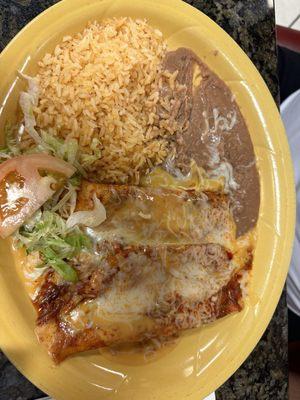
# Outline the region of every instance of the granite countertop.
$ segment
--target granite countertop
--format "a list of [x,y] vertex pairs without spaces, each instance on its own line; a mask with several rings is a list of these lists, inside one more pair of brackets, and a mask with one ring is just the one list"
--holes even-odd
[[[217,400],[288,400],[287,321],[287,311],[285,299],[285,294],[283,294],[277,309],[267,330],[253,352],[239,369],[222,387],[217,390]],[[187,2],[202,11],[214,20],[234,38],[248,55],[261,73],[275,99],[278,100],[277,63],[275,35],[274,8],[270,6],[271,0],[203,0],[193,1],[187,0]],[[48,7],[56,3],[56,0],[0,0],[0,51],[14,37],[19,30],[38,14]],[[44,394],[36,388],[13,367],[0,351],[0,400],[35,400]]]

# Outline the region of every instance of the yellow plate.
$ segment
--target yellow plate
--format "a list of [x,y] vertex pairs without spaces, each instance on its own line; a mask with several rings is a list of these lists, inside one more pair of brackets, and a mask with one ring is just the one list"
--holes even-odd
[[53,366],[43,347],[38,344],[33,331],[35,318],[33,308],[25,292],[19,272],[20,263],[14,259],[9,242],[0,241],[0,302],[1,306],[0,325],[0,346],[10,359],[26,377],[57,400],[108,399],[140,400],[155,399],[181,400],[185,398],[198,400],[207,395],[223,383],[241,364],[253,349],[266,328],[275,309],[284,284],[289,262],[294,231],[295,207],[293,176],[288,146],[278,111],[264,82],[252,63],[231,38],[204,14],[178,0],[103,1],[99,0],[64,0],[42,14],[31,23],[13,40],[0,57],[0,71],[1,127],[7,118],[15,114],[18,92],[22,85],[16,77],[17,68],[33,74],[36,61],[48,50],[52,49],[64,34],[79,31],[88,20],[112,16],[128,16],[148,19],[151,25],[160,28],[172,47],[184,46],[190,47],[223,79],[227,82],[234,94],[248,125],[255,148],[261,180],[261,205],[258,226],[258,241],[255,255],[253,275],[248,303],[243,312],[223,319],[207,327],[185,333],[178,343],[150,362],[144,364],[140,356],[129,355],[120,357],[94,352],[74,356],[57,367]]

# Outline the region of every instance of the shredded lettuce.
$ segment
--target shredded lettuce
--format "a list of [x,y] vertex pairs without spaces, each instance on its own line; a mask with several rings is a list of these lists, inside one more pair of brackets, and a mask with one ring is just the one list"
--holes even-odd
[[51,135],[42,130],[41,135],[43,141],[47,146],[50,151],[55,155],[63,159],[73,165],[77,159],[78,151],[78,143],[76,139],[69,139],[64,141]]
[[30,221],[23,225],[15,236],[17,241],[21,245],[25,245],[28,253],[38,251],[42,254],[46,266],[50,266],[61,275],[64,280],[74,282],[77,275],[75,270],[67,263],[81,251],[90,249],[92,244],[90,239],[78,227],[68,228],[64,219],[54,212],[50,211],[38,211]]
[[[71,202],[72,196],[75,196],[75,204],[76,202],[76,196],[77,198],[76,189],[70,184],[68,184],[67,188],[68,190],[67,191],[59,201],[54,205],[53,206],[52,211],[60,211],[60,215],[62,211],[67,204]],[[75,210],[70,210],[70,214],[73,214],[71,213]]]
[[73,282],[77,280],[77,274],[70,264],[73,257],[83,250],[88,250],[91,246],[91,241],[79,228],[78,224],[91,225],[102,222],[106,217],[105,209],[98,199],[94,200],[96,209],[87,212],[75,213],[77,191],[81,181],[81,176],[86,176],[85,167],[89,165],[101,157],[101,142],[97,139],[93,139],[90,148],[91,154],[81,154],[79,148],[78,141],[74,139],[63,140],[37,128],[34,110],[38,104],[40,91],[38,79],[19,72],[19,76],[27,82],[27,90],[20,93],[19,103],[24,116],[24,124],[25,130],[34,140],[35,144],[26,149],[22,149],[19,145],[15,128],[7,126],[5,133],[6,140],[5,145],[0,151],[0,162],[18,155],[45,152],[60,158],[73,165],[77,168],[78,173],[74,176],[67,180],[64,187],[59,188],[39,211],[24,224],[15,235],[16,242],[21,246],[25,246],[27,253],[39,252],[44,266],[52,267],[56,271],[67,281]]
[[14,135],[14,130],[12,126],[8,125],[6,125],[5,130],[5,136],[6,146],[9,152],[14,156],[16,156],[20,154],[21,153],[20,146],[19,148],[17,141],[15,133]]
[[17,143],[17,141],[16,136],[14,132],[14,128],[11,125],[7,124],[4,130],[5,142],[4,146],[0,148],[0,162],[13,157],[21,154],[21,151]]
[[46,264],[50,266],[63,277],[66,281],[73,282],[77,282],[78,278],[77,273],[69,264],[62,259],[58,257],[56,253],[51,249],[53,248],[46,248],[41,250],[41,252],[45,259]]
[[69,182],[73,187],[78,188],[80,186],[81,182],[81,177],[80,175],[75,173],[70,179],[69,177]]
[[34,115],[33,108],[34,106],[32,97],[29,93],[25,92],[21,92],[20,94],[19,103],[22,110],[24,116],[24,120],[25,128],[26,130],[35,142],[37,144],[42,146],[42,142],[41,138],[35,128],[36,124],[36,120]]
[[61,189],[55,194],[44,204],[43,209],[45,210],[49,210],[53,212],[58,212],[60,216],[66,219],[74,212],[76,206],[77,196],[77,191],[81,182],[81,177],[79,174],[75,174],[73,177],[68,180],[64,188]]
[[78,160],[79,158],[79,148],[78,143],[76,139],[68,139],[64,141],[51,135],[42,130],[40,139],[41,139],[40,143],[36,144],[35,146],[31,147],[24,151],[25,154],[31,154],[35,153],[46,152],[52,155],[62,159],[71,164],[77,169],[80,174],[84,177],[86,176],[86,172]]
[[48,152],[55,156],[59,157],[73,165],[78,171],[82,176],[86,176],[86,173],[79,161],[80,154],[78,142],[77,140],[72,138],[65,140],[60,139],[42,130],[41,134],[42,142],[42,146],[37,148],[38,152],[46,148]]
[[37,145],[43,145],[42,140],[35,128],[36,124],[36,120],[34,114],[34,107],[38,104],[39,94],[39,89],[38,78],[30,77],[20,72],[19,73],[20,77],[26,80],[28,84],[28,88],[26,92],[22,91],[19,98],[19,104],[24,116],[24,120],[25,128],[29,135],[30,135]]
[[36,106],[38,103],[40,90],[39,87],[39,83],[38,78],[29,76],[25,74],[20,71],[18,71],[19,76],[23,79],[26,80],[28,84],[28,88],[27,92],[31,99],[33,105]]
[[[21,91],[19,99],[19,104],[23,113],[25,129],[35,142],[35,146],[25,151],[27,153],[47,152],[64,160],[72,164],[79,171],[82,176],[86,177],[85,166],[89,165],[101,157],[100,142],[98,139],[93,139],[90,147],[92,152],[91,154],[80,154],[78,143],[76,139],[61,140],[44,131],[38,132],[36,129],[36,121],[34,113],[34,109],[38,104],[40,91],[38,78],[29,76],[19,71],[18,73],[21,78],[27,81],[28,86],[26,91]],[[8,158],[5,151],[3,153],[2,158]]]
[[80,160],[83,167],[86,167],[90,165],[101,158],[101,151],[100,147],[101,145],[100,141],[96,138],[93,138],[91,142],[90,148],[91,150],[91,154],[87,153],[82,153],[80,156]]
[[36,121],[34,113],[34,107],[37,106],[39,98],[39,82],[37,78],[29,76],[19,72],[20,77],[28,81],[28,88],[26,92],[22,91],[19,98],[19,103],[24,116],[24,120],[25,128],[28,133],[33,139],[36,144],[36,146],[28,150],[28,152],[33,153],[45,151],[58,157],[61,158],[75,166],[84,177],[85,172],[78,160],[78,143],[76,139],[70,139],[63,141],[44,131],[40,133],[36,130]]
[[83,248],[89,249],[91,246],[91,239],[86,235],[82,233],[73,233],[75,234],[70,234],[65,238],[65,242],[69,244],[76,252],[78,252]]

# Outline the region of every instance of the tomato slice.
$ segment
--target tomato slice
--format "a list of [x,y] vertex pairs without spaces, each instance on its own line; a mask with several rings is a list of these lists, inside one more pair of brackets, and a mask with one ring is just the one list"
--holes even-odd
[[40,171],[46,171],[61,175],[68,179],[75,173],[76,169],[68,163],[58,158],[49,155],[45,153],[39,153],[30,155],[18,156],[4,162],[0,165],[0,237],[6,238],[19,228],[25,221],[29,217],[36,211],[55,193],[55,189],[52,184],[57,181],[51,176],[41,176]]

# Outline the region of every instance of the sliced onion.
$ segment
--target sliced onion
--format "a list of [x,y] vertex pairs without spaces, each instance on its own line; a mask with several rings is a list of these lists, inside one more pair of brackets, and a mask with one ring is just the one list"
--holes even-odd
[[68,219],[66,223],[67,227],[70,228],[74,227],[76,225],[83,225],[87,227],[97,227],[106,220],[106,210],[102,203],[97,197],[95,192],[93,196],[94,205],[94,209],[89,211],[78,211],[73,213]]

